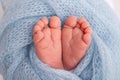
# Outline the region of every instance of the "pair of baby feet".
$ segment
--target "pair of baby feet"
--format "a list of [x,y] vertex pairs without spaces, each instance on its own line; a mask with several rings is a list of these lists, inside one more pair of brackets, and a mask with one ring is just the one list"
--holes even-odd
[[63,29],[61,31],[61,22],[59,18],[55,16],[54,16],[50,18],[49,26],[48,24],[48,20],[47,18],[43,18],[37,22],[34,28],[33,33],[35,49],[37,55],[39,59],[50,66],[54,68],[63,69],[69,70],[74,69],[84,56],[86,52],[86,51],[89,46],[91,42],[91,38],[92,30],[90,27],[89,23],[83,18],[79,19],[76,18],[78,17],[72,16],[68,17],[66,21]]

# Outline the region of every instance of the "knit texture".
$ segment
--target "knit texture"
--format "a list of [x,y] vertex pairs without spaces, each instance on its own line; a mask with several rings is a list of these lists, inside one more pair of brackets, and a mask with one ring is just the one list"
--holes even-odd
[[[109,7],[104,1],[105,0],[12,0],[12,1],[8,6],[7,4],[7,0],[0,0],[4,9],[4,13],[3,17],[0,22],[0,72],[3,76],[4,80],[120,80],[120,34],[119,36],[120,30],[120,21],[117,17]],[[62,21],[63,25],[66,18],[71,15],[77,16],[78,18],[85,17],[89,22],[93,30],[92,41],[91,45],[87,51],[85,56],[79,64],[75,69],[71,71],[67,71],[58,69],[55,69],[50,67],[46,64],[39,60],[35,53],[34,48],[32,31],[35,24],[39,19],[43,17],[47,17],[50,18],[51,16],[55,16],[55,15],[59,17]]]

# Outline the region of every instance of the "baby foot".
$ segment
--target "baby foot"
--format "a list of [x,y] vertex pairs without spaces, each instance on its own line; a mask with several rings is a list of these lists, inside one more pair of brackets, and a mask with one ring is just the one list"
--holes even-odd
[[62,59],[61,43],[61,31],[60,26],[61,28],[61,22],[59,18],[55,16],[54,16],[50,18],[50,27],[48,27],[48,20],[47,18],[43,18],[37,22],[37,24],[35,25],[33,33],[34,39],[35,50],[37,55],[39,59],[50,66],[54,68],[58,68],[61,69],[63,68]]
[[77,21],[77,17],[73,16],[70,16],[66,21],[66,22],[62,31],[62,40],[63,56],[63,64],[65,69],[70,70],[76,67],[77,65],[81,60],[84,56],[86,52],[86,51],[89,46],[91,42],[91,38],[92,30],[90,27],[89,23],[83,18],[82,18],[78,20]]

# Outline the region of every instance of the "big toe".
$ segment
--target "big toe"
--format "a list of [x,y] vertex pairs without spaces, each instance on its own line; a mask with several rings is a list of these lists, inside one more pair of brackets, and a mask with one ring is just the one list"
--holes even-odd
[[54,16],[50,18],[50,27],[56,29],[60,29],[61,27],[61,22],[59,18],[60,17]]
[[77,22],[77,17],[75,16],[69,16],[66,20],[64,27],[62,31],[62,41],[63,45],[68,43],[72,38],[73,27],[74,28],[76,26]]
[[61,26],[61,20],[58,18],[60,17],[54,16],[50,18],[50,23],[51,35],[51,39],[55,42],[60,42],[61,36],[61,28],[60,30]]
[[65,24],[67,27],[71,27],[74,28],[76,26],[77,22],[77,17],[75,16],[69,16],[66,21]]

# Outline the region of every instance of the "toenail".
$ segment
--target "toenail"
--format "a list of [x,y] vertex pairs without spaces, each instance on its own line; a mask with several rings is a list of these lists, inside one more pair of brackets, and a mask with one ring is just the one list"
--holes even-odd
[[54,16],[50,18],[50,27],[55,28],[60,28],[61,24],[61,22],[59,18],[60,17]]
[[69,16],[66,21],[65,24],[72,27],[75,27],[77,23],[77,17],[75,16]]

